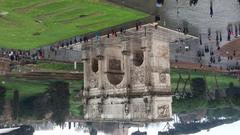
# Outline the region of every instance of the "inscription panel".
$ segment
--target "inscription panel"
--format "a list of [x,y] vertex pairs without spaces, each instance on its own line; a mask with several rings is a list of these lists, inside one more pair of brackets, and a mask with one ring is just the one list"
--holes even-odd
[[146,118],[145,105],[142,103],[138,103],[140,104],[132,104],[132,112],[133,110],[132,114],[134,119],[142,119]]
[[121,60],[113,59],[109,59],[109,63],[108,67],[109,65],[109,70],[121,71]]

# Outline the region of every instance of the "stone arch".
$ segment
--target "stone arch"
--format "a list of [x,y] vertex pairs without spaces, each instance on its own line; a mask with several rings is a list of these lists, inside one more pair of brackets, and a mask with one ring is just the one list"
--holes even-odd
[[118,74],[110,73],[112,74],[108,73],[107,76],[109,82],[113,85],[117,85],[121,83],[124,77],[124,75],[122,74]]

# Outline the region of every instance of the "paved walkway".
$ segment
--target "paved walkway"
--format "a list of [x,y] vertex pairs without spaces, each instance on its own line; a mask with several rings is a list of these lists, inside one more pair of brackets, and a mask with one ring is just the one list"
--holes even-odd
[[[185,62],[202,65],[206,65],[212,67],[222,68],[224,70],[231,68],[236,67],[236,65],[239,61],[239,60],[233,57],[233,59],[228,59],[230,58],[225,55],[223,55],[222,51],[225,50],[225,46],[226,42],[218,44],[224,49],[218,50],[215,39],[205,41],[204,40],[202,45],[200,45],[199,39],[194,39],[192,40],[187,40],[189,41],[171,43],[170,46],[170,50],[171,60],[174,61],[180,61]],[[202,56],[200,58],[198,54],[200,51],[202,54]],[[230,50],[231,47],[226,47]],[[206,48],[208,48],[207,50],[206,52]],[[206,39],[208,38],[203,38]],[[188,48],[190,49],[185,49]],[[228,51],[231,52],[233,51]]]

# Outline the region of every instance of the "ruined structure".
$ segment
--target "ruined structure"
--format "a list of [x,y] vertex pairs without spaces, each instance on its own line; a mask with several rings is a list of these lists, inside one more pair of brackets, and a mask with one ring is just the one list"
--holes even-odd
[[141,27],[137,32],[134,28],[122,33],[118,33],[117,37],[111,35],[110,39],[106,37],[101,37],[101,39],[92,40],[82,46],[82,60],[84,63],[84,118],[88,120],[119,121],[134,121],[138,122],[143,121],[147,122],[158,121],[163,121],[171,119],[172,115],[172,111],[171,104],[172,100],[170,78],[169,42],[188,37],[187,36],[177,32],[160,27],[156,27],[152,25],[147,25]]
[[0,75],[4,75],[10,72],[10,63],[11,63],[10,59],[4,58],[5,57],[0,57]]

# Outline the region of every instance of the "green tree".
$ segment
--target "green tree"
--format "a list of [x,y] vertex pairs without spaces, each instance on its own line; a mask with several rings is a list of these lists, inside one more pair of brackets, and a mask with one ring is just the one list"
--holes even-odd
[[0,116],[2,114],[4,107],[5,102],[5,98],[6,88],[1,86],[0,87]]
[[207,90],[206,85],[206,81],[202,78],[195,78],[191,80],[191,83],[192,93],[194,97],[202,97],[206,95],[206,88]]
[[13,97],[12,105],[13,111],[13,118],[15,121],[18,117],[19,111],[19,91],[17,90],[15,90],[13,94],[14,94]]
[[70,95],[69,90],[69,84],[65,82],[61,81],[57,81],[50,84],[49,89],[50,99],[49,103],[51,107],[51,111],[53,112],[52,117],[51,117],[54,122],[59,125],[61,125],[65,122],[67,115],[68,117],[69,111],[69,105],[70,107],[69,100]]

